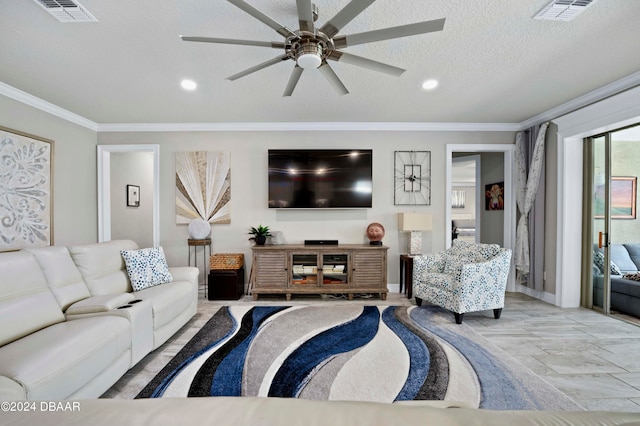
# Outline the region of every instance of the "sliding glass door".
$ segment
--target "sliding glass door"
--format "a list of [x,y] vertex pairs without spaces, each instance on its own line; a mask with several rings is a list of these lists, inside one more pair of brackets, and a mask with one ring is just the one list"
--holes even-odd
[[640,243],[640,224],[636,216],[637,178],[640,173],[640,125],[637,125],[585,139],[585,205],[584,225],[583,276],[583,305],[599,310],[606,314],[622,310],[619,303],[612,302],[612,288],[616,288],[616,281],[625,273],[637,272],[640,267],[640,260],[631,244]]

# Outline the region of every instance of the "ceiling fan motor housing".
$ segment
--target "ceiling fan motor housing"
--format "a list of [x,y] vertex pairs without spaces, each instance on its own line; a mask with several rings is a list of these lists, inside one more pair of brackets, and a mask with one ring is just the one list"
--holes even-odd
[[306,69],[315,69],[319,67],[326,58],[330,55],[333,50],[330,41],[319,33],[315,34],[300,31],[298,35],[289,41],[287,50],[290,57],[292,57],[301,68]]

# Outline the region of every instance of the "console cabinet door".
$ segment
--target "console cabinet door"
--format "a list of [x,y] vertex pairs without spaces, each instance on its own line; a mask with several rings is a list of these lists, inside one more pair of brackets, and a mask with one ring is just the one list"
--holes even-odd
[[254,266],[256,273],[254,284],[254,288],[286,288],[288,281],[288,257],[286,251],[268,251],[256,253],[254,257]]
[[386,251],[378,251],[364,250],[362,251],[354,251],[352,255],[352,279],[355,287],[378,288],[386,288]]

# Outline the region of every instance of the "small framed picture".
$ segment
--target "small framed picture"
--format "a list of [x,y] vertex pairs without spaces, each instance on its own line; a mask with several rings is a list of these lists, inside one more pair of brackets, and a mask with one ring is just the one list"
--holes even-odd
[[499,182],[491,184],[485,186],[486,198],[485,206],[485,210],[493,211],[500,210],[504,210],[504,182]]
[[127,198],[126,205],[130,207],[139,207],[140,205],[140,187],[136,185],[128,185],[126,186],[127,194]]

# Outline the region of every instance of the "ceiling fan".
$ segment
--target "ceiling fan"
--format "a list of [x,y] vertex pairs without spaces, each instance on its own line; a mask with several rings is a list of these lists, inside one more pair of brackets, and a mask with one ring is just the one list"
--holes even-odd
[[247,3],[243,0],[228,0],[229,2],[270,27],[286,39],[282,42],[273,42],[220,38],[189,36],[180,35],[181,39],[185,41],[242,45],[257,46],[284,50],[283,54],[226,78],[232,81],[283,61],[292,60],[296,63],[284,92],[283,96],[291,96],[302,74],[305,69],[318,69],[340,95],[349,93],[346,88],[327,61],[331,60],[353,65],[394,76],[400,76],[405,70],[401,68],[344,52],[341,49],[351,46],[432,32],[441,31],[444,26],[445,18],[441,19],[393,27],[348,35],[338,35],[340,30],[376,0],[352,0],[332,18],[318,29],[314,23],[317,18],[317,7],[309,0],[296,0],[300,29],[294,31],[279,23]]

